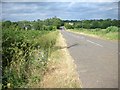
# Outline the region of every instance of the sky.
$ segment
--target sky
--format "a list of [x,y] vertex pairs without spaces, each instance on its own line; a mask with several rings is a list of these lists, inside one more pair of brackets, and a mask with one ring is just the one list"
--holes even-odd
[[2,2],[118,2],[120,0],[2,0]]
[[[93,0],[94,1],[87,0],[89,2],[84,2],[85,0],[81,0],[81,2],[69,0],[66,2],[62,2],[67,0],[62,0],[59,2],[49,2],[48,0],[44,0],[44,2],[39,2],[41,1],[35,0],[33,3],[32,0],[29,0],[29,2],[26,0],[21,0],[21,2],[16,2],[16,0],[4,0],[4,2],[2,2],[2,19],[4,20],[19,21],[23,20],[27,20],[31,21],[39,19],[44,20],[42,19],[50,18],[55,16],[64,20],[75,20],[98,19],[105,19],[109,18],[114,19],[118,19],[118,3],[113,1],[118,1],[116,0],[99,0],[96,2]],[[55,0],[51,0],[53,1]]]

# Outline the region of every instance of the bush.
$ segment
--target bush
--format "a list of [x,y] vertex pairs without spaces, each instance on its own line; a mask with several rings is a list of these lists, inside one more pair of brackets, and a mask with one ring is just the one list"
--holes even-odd
[[[51,47],[53,47],[56,41],[58,31],[42,31],[32,30],[26,31],[22,30],[16,31],[18,30],[3,30],[2,37],[3,38],[2,43],[3,48],[2,51],[2,62],[3,66],[2,69],[3,77],[2,75],[3,84],[3,88],[12,87],[23,87],[23,85],[25,85],[30,82],[38,81],[36,79],[36,77],[41,77],[42,77],[44,69],[45,69],[48,57],[49,53],[50,55],[50,51]],[[39,73],[38,76],[35,75],[36,71]],[[31,78],[35,79],[35,80],[31,80]],[[41,80],[41,78],[38,79]]]
[[106,29],[106,33],[113,32],[118,32],[118,27],[114,26],[111,26]]

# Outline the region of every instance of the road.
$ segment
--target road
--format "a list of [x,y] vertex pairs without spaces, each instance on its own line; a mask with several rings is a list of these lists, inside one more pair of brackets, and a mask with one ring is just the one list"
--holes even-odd
[[78,70],[79,77],[82,83],[82,87],[85,88],[117,88],[118,86],[118,43],[116,42],[111,41],[107,40],[104,40],[92,37],[79,34],[72,33],[64,30],[61,30],[61,32],[67,43],[67,47],[71,55],[75,61],[74,61],[77,67],[77,72]]

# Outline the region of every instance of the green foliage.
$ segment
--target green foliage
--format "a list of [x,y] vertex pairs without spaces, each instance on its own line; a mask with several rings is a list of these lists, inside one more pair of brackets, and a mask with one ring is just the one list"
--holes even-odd
[[74,28],[82,28],[82,23],[78,22],[76,22],[74,26]]
[[106,39],[114,40],[118,40],[119,39],[118,34],[118,27],[114,26],[111,26],[106,29],[102,29],[98,28],[94,29],[85,29],[81,28],[77,29],[70,29],[73,31],[81,32],[87,34],[95,35]]
[[90,28],[95,29],[96,28],[100,28],[100,22],[96,21],[92,21],[90,25],[91,25]]
[[107,28],[106,30],[107,34],[109,32],[118,32],[118,27],[114,26],[111,26]]
[[[30,84],[30,82],[32,83],[41,80],[42,76],[47,64],[48,57],[50,56],[51,52],[51,48],[55,45],[58,32],[56,31],[55,30],[60,27],[62,22],[59,18],[55,17],[53,18],[52,18],[44,20],[40,20],[29,22],[31,21],[20,21],[16,22],[6,21],[2,22],[2,63],[2,68],[3,78],[2,76],[3,83],[2,87],[4,88],[15,87],[24,87],[24,85],[28,85],[29,88]],[[38,73],[39,74],[34,74],[34,73]],[[38,78],[39,77],[41,78]]]
[[105,20],[101,22],[103,23],[100,24],[100,26],[102,29],[106,29],[107,27],[111,26],[111,21],[109,20]]
[[7,28],[11,29],[15,29],[14,28],[17,30],[45,30],[49,31],[58,29],[62,24],[63,26],[63,24],[62,20],[56,17],[52,17],[54,18],[51,18],[43,20],[39,20],[39,19],[36,21],[30,21],[32,22],[28,21],[22,21],[14,22],[8,21],[4,21],[2,25],[3,29],[9,29]]
[[[29,30],[30,31],[22,30],[17,30],[5,29],[7,30],[3,30],[2,35],[3,40],[2,41],[2,47],[3,45],[2,54],[2,64],[3,64],[2,68],[3,78],[2,76],[3,84],[3,88],[16,87],[24,87],[24,85],[28,87],[29,87],[29,82],[34,83],[32,82],[36,82],[40,80],[41,80],[44,71],[46,66],[49,55],[50,55],[51,49],[54,45],[55,44],[58,32],[56,31],[51,31],[53,32],[47,31]],[[37,73],[39,74],[34,74]],[[41,78],[38,78],[39,77]]]
[[108,33],[107,33],[104,37],[111,40],[120,40],[120,39],[117,32],[110,32]]
[[11,21],[6,21],[2,23],[2,26],[6,28],[9,28],[11,24]]
[[74,28],[73,25],[72,25],[69,23],[65,23],[64,26],[68,29],[73,29]]
[[44,25],[49,26],[56,26],[57,28],[57,29],[61,26],[62,22],[62,20],[58,19],[60,18],[55,17],[48,19],[44,20]]
[[47,19],[43,21],[42,20],[38,20],[33,22],[33,28],[36,30],[49,30],[47,31],[51,30],[49,31],[54,30],[55,30],[61,26],[62,22],[63,21],[56,17],[52,17],[54,18]]
[[88,29],[90,29],[91,25],[90,27],[90,21],[89,20],[85,20],[83,21],[82,22],[82,27]]
[[100,28],[95,28],[97,29],[91,29],[89,30],[93,32],[100,31],[102,30]]
[[[107,19],[104,20],[102,19],[98,20],[80,20],[82,21],[78,20],[79,21],[75,20],[66,20],[64,21],[65,25],[64,26],[69,29],[78,28],[92,29],[98,28],[105,29],[110,26],[117,26],[118,28],[119,24],[118,24],[120,21],[118,20],[117,20],[113,19],[115,20]],[[73,23],[72,27],[70,24],[69,26],[69,23]]]

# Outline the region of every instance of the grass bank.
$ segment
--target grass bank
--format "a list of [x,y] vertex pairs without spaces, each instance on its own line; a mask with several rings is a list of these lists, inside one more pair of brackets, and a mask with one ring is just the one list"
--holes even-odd
[[104,29],[97,28],[95,29],[86,29],[82,28],[78,29],[70,29],[68,30],[76,33],[84,34],[85,35],[89,35],[95,37],[106,39],[111,40],[120,40],[120,37],[118,37],[118,30],[117,29],[119,28],[115,28],[115,30],[116,31],[111,31],[114,30],[114,28],[108,27],[110,28]]
[[67,46],[65,41],[61,34],[60,32],[59,37],[57,40],[55,47],[53,47],[53,51],[50,58],[49,59],[48,68],[44,76],[44,77],[43,81],[39,84],[38,84],[34,87],[41,86],[43,88],[81,88],[81,85],[78,74],[76,70],[76,66],[75,66],[73,58],[71,57],[67,49]]

